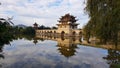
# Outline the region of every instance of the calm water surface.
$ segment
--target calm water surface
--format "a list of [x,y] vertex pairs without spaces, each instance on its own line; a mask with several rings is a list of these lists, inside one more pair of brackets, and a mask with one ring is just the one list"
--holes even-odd
[[[119,64],[120,61],[116,58],[115,57],[113,63],[112,60],[112,56],[110,60],[108,59],[112,54],[113,53],[114,55],[114,51],[101,48],[99,48],[88,46],[81,45],[77,43],[73,42],[69,40],[68,41],[66,40],[60,41],[62,40],[55,41],[57,40],[43,40],[45,41],[38,40],[36,44],[32,43],[36,41],[32,40],[27,40],[23,38],[24,39],[21,39],[15,40],[11,42],[11,45],[6,45],[2,47],[1,46],[0,61],[0,67],[5,68],[114,68],[112,67],[111,67],[115,60],[117,59],[116,64]],[[115,51],[115,55],[116,53],[120,51]],[[119,56],[120,58],[120,54],[118,54]]]

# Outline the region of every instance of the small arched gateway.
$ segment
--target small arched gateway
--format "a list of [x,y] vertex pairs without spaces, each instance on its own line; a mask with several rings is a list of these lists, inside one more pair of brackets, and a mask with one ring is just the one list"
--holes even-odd
[[79,35],[82,35],[82,32],[80,30]]
[[52,31],[49,32],[52,33]]
[[81,38],[82,36],[82,32],[80,30],[79,35]]
[[56,33],[56,31],[53,32]]
[[74,32],[73,30],[72,35],[75,36],[76,34],[75,30]]
[[63,30],[61,33],[61,36],[64,36],[65,34],[65,32]]

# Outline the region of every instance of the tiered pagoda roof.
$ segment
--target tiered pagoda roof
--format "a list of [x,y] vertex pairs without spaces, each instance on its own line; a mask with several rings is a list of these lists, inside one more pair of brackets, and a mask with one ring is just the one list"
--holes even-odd
[[38,26],[38,24],[36,22],[32,25],[37,26]]
[[61,23],[65,23],[69,22],[74,23],[78,20],[74,19],[77,18],[73,16],[68,13],[69,14],[65,14],[63,17],[62,15],[59,21]]

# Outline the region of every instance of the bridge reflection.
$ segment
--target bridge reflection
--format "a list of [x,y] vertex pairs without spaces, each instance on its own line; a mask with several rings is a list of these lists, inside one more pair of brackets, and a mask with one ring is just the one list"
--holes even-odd
[[[87,41],[83,40],[82,36],[78,36],[80,37],[76,36],[78,37],[74,36],[71,37],[65,36],[64,37],[51,35],[52,36],[42,35],[36,35],[35,39],[36,37],[36,41],[37,39],[41,39],[42,41],[47,40],[53,40],[58,42],[58,44],[61,43],[66,45],[70,45],[69,46],[73,44],[80,44],[81,45],[94,47],[99,48],[108,49],[119,50],[120,52],[120,45],[118,44],[119,45],[108,44],[104,45],[106,44],[97,43],[96,41],[92,41],[91,43],[87,43]],[[62,46],[62,45],[61,44],[61,46]]]
[[[39,35],[37,35],[36,37],[36,41],[37,39],[46,40],[50,40],[57,41],[57,45],[56,45],[58,48],[59,53],[64,56],[69,58],[70,57],[74,55],[75,55],[76,51],[76,48],[78,48],[77,45],[81,43],[81,38],[83,37],[64,37],[58,36],[60,37],[53,36]],[[35,42],[35,44],[36,44],[36,43]]]
[[108,51],[108,55],[107,55],[103,57],[102,57],[105,61],[106,59],[106,61],[110,66],[110,68],[119,68],[120,66],[119,67],[120,61],[120,45],[111,45],[113,44],[109,45],[96,44],[96,42],[94,41],[90,43],[85,42],[87,41],[82,40],[82,39],[81,35],[80,37],[72,37],[74,36],[70,37],[65,37],[67,36],[63,37],[57,36],[59,37],[53,36],[48,36],[40,35],[42,36],[38,35],[36,37],[37,39],[41,39],[42,41],[45,40],[52,40],[57,41],[57,47],[59,48],[57,48],[60,54],[68,58],[73,56],[77,54],[78,53],[77,50],[79,47],[77,46],[81,45],[84,46],[88,46],[98,48],[106,49]]
[[52,36],[42,35],[36,35],[35,39],[36,38],[37,39],[33,41],[36,42],[35,45],[37,42],[37,40],[40,39],[43,41],[46,40],[50,40],[57,41],[57,46],[60,53],[60,54],[65,56],[66,57],[70,57],[74,55],[75,55],[76,51],[76,48],[78,48],[78,44],[81,45],[85,46],[89,46],[99,48],[107,49],[110,50],[108,49],[116,50],[120,51],[120,45],[114,46],[116,45],[104,45],[96,44],[96,42],[94,41],[90,43],[85,42],[87,41],[82,40],[82,36],[77,37],[75,36],[69,37],[65,36],[65,37],[58,36],[54,36],[50,35]]

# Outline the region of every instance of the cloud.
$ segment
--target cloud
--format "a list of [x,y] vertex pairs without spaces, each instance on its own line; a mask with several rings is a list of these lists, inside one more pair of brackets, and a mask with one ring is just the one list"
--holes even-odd
[[84,13],[84,8],[85,6],[84,2],[83,4],[84,0],[1,0],[0,11],[0,16],[3,17],[10,16],[14,16],[14,18],[13,22],[16,24],[20,24],[31,25],[31,27],[33,23],[36,22],[41,25],[52,26],[58,23],[57,21],[61,15],[62,16],[65,15],[67,13],[69,13],[77,17],[77,19],[79,19],[78,23],[82,24],[78,27],[82,27],[83,25],[83,24],[87,23],[88,19],[89,19],[87,14],[86,16]]
[[[22,68],[27,68],[23,66],[32,66],[30,67],[28,68],[32,68],[31,67],[37,68],[40,66],[42,67],[40,68],[44,68],[44,66],[49,66],[49,68],[57,68],[60,66],[63,66],[63,68],[76,68],[75,66],[79,66],[78,68],[94,68],[98,67],[103,68],[107,68],[110,66],[105,62],[107,61],[102,58],[103,57],[107,55],[107,50],[101,49],[102,48],[97,48],[81,45],[77,45],[78,48],[75,48],[77,54],[75,54],[75,55],[68,58],[67,58],[62,55],[60,55],[59,47],[57,47],[55,46],[59,43],[56,41],[46,40],[42,42],[43,41],[37,41],[39,42],[35,45],[31,42],[33,42],[33,40],[29,41],[29,40],[22,39],[20,40],[15,40],[12,42],[11,43],[12,46],[6,45],[4,48],[4,53],[5,59],[4,59],[1,61],[3,68],[8,68],[6,67],[13,68],[17,68],[15,67]],[[37,67],[33,67],[36,66],[37,66]],[[104,54],[103,52],[104,50]],[[58,67],[56,67],[57,65]]]

